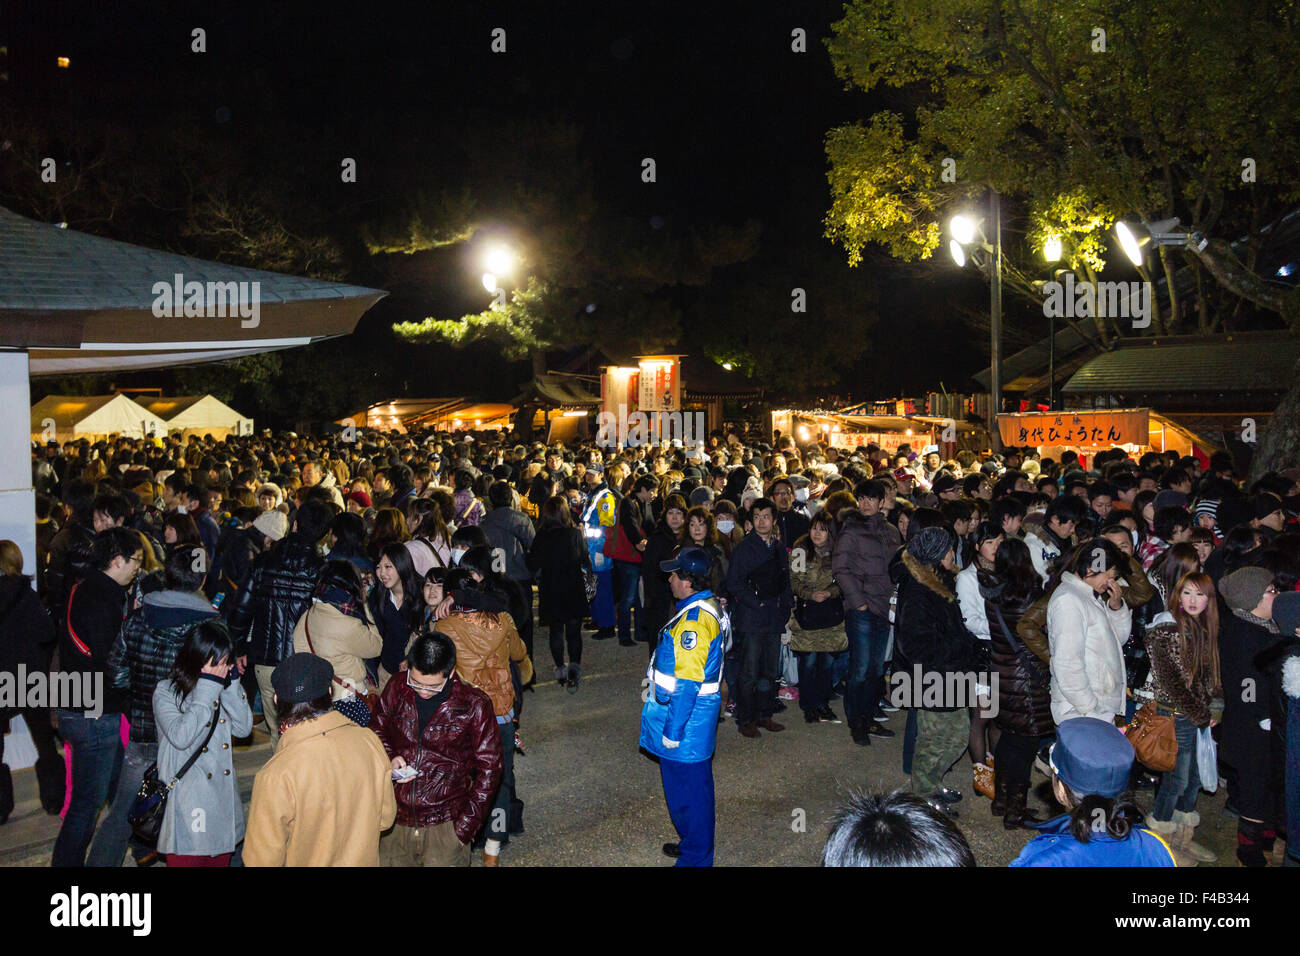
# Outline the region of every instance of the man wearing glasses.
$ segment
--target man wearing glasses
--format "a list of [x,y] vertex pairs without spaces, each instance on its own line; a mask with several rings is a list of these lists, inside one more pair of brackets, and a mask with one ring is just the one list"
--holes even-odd
[[699,548],[686,548],[673,560],[659,563],[661,571],[670,572],[669,585],[676,602],[676,614],[660,632],[658,646],[651,664],[641,722],[641,747],[659,759],[666,802],[681,843],[664,844],[663,853],[677,859],[677,866],[713,866],[715,807],[712,762],[721,703],[720,686],[723,659],[730,636],[729,622],[709,588],[711,557]]
[[[396,826],[380,842],[380,864],[386,866],[470,866],[470,843],[484,823],[503,775],[501,742],[490,697],[455,675],[456,649],[450,637],[438,632],[418,636],[408,652],[405,678],[390,679],[381,696],[379,710],[371,724],[391,760],[397,804]],[[498,857],[485,857],[485,865],[494,865]]]
[[[97,534],[92,545],[91,571],[71,588],[65,618],[55,624],[60,628],[59,657],[61,672],[75,677],[69,684],[83,690],[80,710],[71,699],[54,701],[60,736],[73,746],[72,791],[69,807],[53,850],[53,867],[83,867],[101,805],[115,791],[124,755],[120,734],[121,715],[129,704],[127,692],[115,690],[106,664],[127,610],[128,590],[144,558],[139,534],[114,526]],[[69,687],[66,677],[53,683]]]

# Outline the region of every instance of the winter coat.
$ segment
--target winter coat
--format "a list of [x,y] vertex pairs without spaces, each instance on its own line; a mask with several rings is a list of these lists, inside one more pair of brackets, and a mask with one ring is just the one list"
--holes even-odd
[[145,595],[141,607],[130,613],[123,623],[107,661],[114,687],[129,693],[130,740],[139,743],[152,744],[158,742],[154,720],[154,695],[159,684],[168,679],[179,650],[192,630],[205,621],[218,617],[218,612],[206,598],[198,592],[163,590]]
[[378,585],[372,590],[367,603],[371,619],[375,622],[381,637],[382,645],[380,658],[383,667],[390,675],[396,673],[418,629],[416,620],[413,615],[408,613],[412,600],[411,596],[404,593],[402,607],[398,608],[390,591],[382,585]]
[[1017,636],[1017,643],[1022,651],[1018,654],[1002,625],[1004,621],[1011,634],[1016,636],[1019,623],[1041,592],[1037,592],[1017,601],[1008,600],[1003,594],[1003,589],[986,574],[985,585],[981,590],[983,610],[990,627],[990,647],[993,667],[998,676],[998,711],[995,724],[1003,731],[1025,736],[1040,737],[1054,733],[1055,726],[1051,712],[1050,671],[1047,665],[1034,656]]
[[452,639],[456,647],[456,674],[471,685],[485,692],[491,699],[496,717],[505,718],[513,711],[515,693],[510,671],[510,660],[519,663],[522,683],[527,683],[531,675],[531,664],[528,660],[527,649],[520,638],[510,615],[505,613],[495,615],[479,611],[467,612],[457,611],[437,622],[437,629]]
[[[590,567],[590,560],[581,529],[575,527],[562,526],[544,529],[536,534],[526,558],[527,567],[537,576],[540,622],[548,624],[579,620],[586,616],[588,605],[586,597],[583,569]],[[647,581],[647,597],[651,586]]]
[[504,573],[507,578],[516,581],[530,581],[532,577],[527,566],[526,555],[534,540],[535,534],[533,522],[521,511],[507,506],[494,508],[485,515],[479,524],[494,549],[500,549],[505,557],[506,564]]
[[788,551],[792,549],[798,541],[808,533],[810,525],[810,517],[804,512],[794,507],[787,511],[776,510],[775,517],[776,531],[783,545]]
[[[948,674],[982,675],[989,667],[981,642],[965,627],[952,585],[952,576],[940,569],[923,564],[905,550],[895,566],[899,587],[895,624],[896,645],[894,670],[915,679],[916,668],[920,668],[920,686],[913,688],[915,706],[922,706],[922,689],[935,680],[927,675],[935,672],[946,687]],[[951,701],[944,697],[939,706],[923,706],[925,710],[948,711],[974,705],[974,701]]]
[[74,520],[54,536],[50,544],[45,580],[47,605],[58,620],[65,609],[71,587],[89,573],[91,566],[91,550],[94,538],[92,530]]
[[478,525],[484,517],[484,508],[482,502],[467,489],[455,491],[453,495],[454,517],[454,523],[457,528]]
[[893,586],[889,571],[890,563],[903,543],[897,528],[889,523],[882,512],[868,517],[855,510],[845,509],[835,540],[832,557],[834,575],[843,592],[846,610],[853,610],[865,605],[870,612],[881,618],[888,618]]
[[231,530],[219,558],[219,571],[214,580],[208,582],[208,589],[215,603],[219,594],[224,594],[219,606],[229,619],[237,602],[239,593],[249,583],[256,560],[263,552],[262,543],[265,539],[261,532],[253,528]]
[[[804,535],[796,541],[791,557],[791,580],[793,593],[796,599],[811,602],[813,593],[828,591],[830,596],[822,604],[843,604],[842,592],[835,582],[831,567],[831,549],[829,543],[822,549],[816,549],[808,536]],[[841,622],[833,626],[806,631],[793,614],[790,620],[791,639],[790,650],[797,652],[816,652],[837,653],[847,649],[848,642],[845,624],[841,613]],[[793,570],[799,564],[803,564],[803,571]]]
[[1066,572],[1048,602],[1047,631],[1050,644],[1052,716],[1058,724],[1075,717],[1094,717],[1108,722],[1125,713],[1126,672],[1122,648],[1131,628],[1131,609],[1125,604],[1117,611],[1111,610],[1087,583],[1071,572]]
[[1210,702],[1215,695],[1219,675],[1201,675],[1193,685],[1188,662],[1182,656],[1178,626],[1170,613],[1164,612],[1146,632],[1145,643],[1151,666],[1149,684],[1158,703],[1184,715],[1198,728],[1208,727],[1211,719]]
[[1219,738],[1223,761],[1237,771],[1238,779],[1259,781],[1259,786],[1266,786],[1272,775],[1270,767],[1270,731],[1261,727],[1259,722],[1272,719],[1274,683],[1255,663],[1255,658],[1285,639],[1255,622],[1230,611],[1221,617],[1219,641],[1220,667],[1225,704]]
[[115,643],[128,607],[128,591],[102,571],[91,569],[83,579],[72,586],[66,609],[57,623],[60,631],[59,650],[59,666],[61,671],[76,674],[90,674],[92,682],[98,674],[104,688],[103,713],[124,713],[128,703],[127,694],[113,688],[113,675],[108,666],[109,655]]
[[315,718],[289,727],[281,733],[276,749],[255,777],[242,856],[245,866],[378,866],[380,833],[393,825],[397,810],[390,758],[375,733],[333,710]]
[[209,742],[204,746],[197,761],[171,791],[159,835],[158,850],[165,854],[212,856],[232,852],[245,835],[244,811],[233,764],[232,737],[245,737],[252,733],[252,713],[240,681],[225,682],[204,674],[184,701],[178,701],[176,685],[169,679],[158,683],[152,698],[158,743],[157,771],[161,781],[170,781],[204,740],[215,709],[219,706],[222,713]]
[[658,635],[663,626],[667,624],[672,615],[675,602],[668,583],[669,574],[660,570],[660,563],[669,560],[677,548],[677,537],[661,518],[649,536],[646,548],[642,555],[643,559],[641,573],[643,596],[643,613],[645,617],[647,634]]
[[365,620],[344,613],[329,603],[313,599],[309,608],[298,621],[293,632],[294,653],[313,653],[333,665],[335,676],[345,681],[347,686],[336,681],[331,682],[332,697],[337,700],[351,693],[364,696],[366,689],[366,673],[364,661],[379,656],[382,650],[382,638],[367,609],[363,610]]
[[984,597],[980,590],[978,561],[973,561],[956,575],[955,590],[965,625],[978,639],[990,640],[990,623],[985,610]]
[[452,820],[458,840],[467,846],[484,823],[503,775],[501,736],[493,716],[493,705],[488,696],[453,673],[450,694],[420,733],[415,693],[404,679],[390,680],[382,693],[379,710],[370,724],[390,759],[400,756],[419,773],[413,782],[396,785],[396,823],[401,826],[426,828]]
[[755,532],[750,532],[733,551],[726,581],[732,624],[735,632],[761,634],[782,633],[791,614],[793,599],[789,575],[788,554],[776,536],[766,542]]
[[1070,547],[1070,542],[1059,538],[1045,525],[1025,533],[1024,542],[1029,549],[1031,560],[1044,585],[1046,585],[1064,550]]
[[257,559],[248,586],[239,593],[239,599],[230,621],[232,633],[241,640],[240,654],[247,654],[251,664],[276,665],[293,653],[293,632],[298,620],[310,605],[311,596],[325,563],[314,543],[293,532]]
[[30,586],[31,578],[20,574],[0,576],[0,673],[15,674],[19,666],[24,666],[28,674],[48,671],[57,638],[57,632],[52,618]]

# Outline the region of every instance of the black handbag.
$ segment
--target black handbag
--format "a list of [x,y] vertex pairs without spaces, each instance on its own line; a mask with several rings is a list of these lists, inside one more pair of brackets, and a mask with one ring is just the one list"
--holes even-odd
[[797,622],[803,630],[810,631],[823,629],[840,625],[845,619],[844,605],[842,598],[829,598],[821,603],[800,598],[796,601],[794,615]]
[[220,717],[220,700],[214,706],[214,713],[205,738],[170,782],[165,785],[159,779],[157,761],[146,770],[141,787],[133,801],[127,815],[135,841],[150,849],[156,849],[170,791],[183,776],[189,771],[211,739]]

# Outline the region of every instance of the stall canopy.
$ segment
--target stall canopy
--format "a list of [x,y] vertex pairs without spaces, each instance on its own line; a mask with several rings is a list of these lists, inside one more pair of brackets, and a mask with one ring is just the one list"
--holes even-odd
[[137,438],[166,435],[167,423],[156,414],[123,394],[95,396],[76,396],[54,395],[47,396],[31,407],[31,436],[33,441],[44,443],[53,440],[63,442],[84,438],[94,441],[116,434],[125,437]]
[[137,403],[163,419],[169,432],[180,432],[184,435],[195,434],[199,435],[210,434],[219,440],[232,435],[247,435],[253,432],[252,420],[243,416],[210,394],[197,396],[157,397],[153,396],[136,398]]
[[397,399],[372,404],[365,409],[336,420],[336,424],[405,432],[426,429],[453,431],[471,429],[491,429],[508,427],[516,410],[513,405],[502,403],[475,403],[464,397]]

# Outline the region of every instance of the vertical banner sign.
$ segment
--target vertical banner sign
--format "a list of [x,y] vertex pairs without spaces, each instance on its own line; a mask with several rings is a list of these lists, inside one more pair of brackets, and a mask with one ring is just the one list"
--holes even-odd
[[650,356],[639,359],[638,406],[639,411],[672,412],[680,411],[680,392],[681,388],[679,356]]
[[635,400],[637,396],[638,369],[634,368],[608,366],[602,378],[602,411],[612,416],[609,421],[618,421],[620,414],[625,416],[635,409]]

